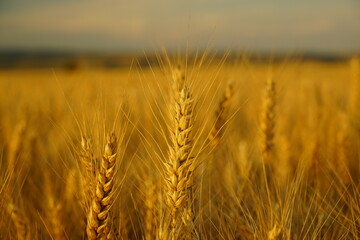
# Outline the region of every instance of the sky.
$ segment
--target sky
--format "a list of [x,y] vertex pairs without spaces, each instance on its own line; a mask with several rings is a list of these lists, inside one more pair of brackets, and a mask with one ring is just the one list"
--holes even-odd
[[264,51],[306,51],[329,52],[348,52],[360,50],[360,0],[219,0],[69,0],[0,0],[0,49],[43,50],[107,51],[139,51],[164,48],[177,49],[182,49],[186,46],[196,49],[210,48],[255,50]]

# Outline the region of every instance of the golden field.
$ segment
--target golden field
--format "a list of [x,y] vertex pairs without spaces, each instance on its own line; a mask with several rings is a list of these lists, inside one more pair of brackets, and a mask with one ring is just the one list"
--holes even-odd
[[0,71],[0,136],[1,158],[0,239],[237,239],[242,240],[261,239],[360,239],[360,160],[360,70],[359,60],[328,63],[294,60],[287,60],[271,63],[255,63],[243,58],[235,64],[209,57],[190,61],[171,61],[164,57],[159,60],[160,64],[149,67],[140,67],[135,64],[130,68],[118,69],[96,69],[82,68],[74,70],[54,69],[12,69]]

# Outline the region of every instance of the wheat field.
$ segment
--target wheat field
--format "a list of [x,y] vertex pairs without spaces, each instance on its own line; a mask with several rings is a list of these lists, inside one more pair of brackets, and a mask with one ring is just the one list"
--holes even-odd
[[336,62],[307,61],[295,58],[271,62],[254,62],[245,57],[233,62],[209,56],[177,59],[164,56],[158,59],[158,63],[144,67],[134,63],[131,67],[119,69],[85,68],[73,69],[4,69],[0,71],[0,178],[0,239],[145,239],[230,239],[247,240],[360,239],[360,64],[357,58]]

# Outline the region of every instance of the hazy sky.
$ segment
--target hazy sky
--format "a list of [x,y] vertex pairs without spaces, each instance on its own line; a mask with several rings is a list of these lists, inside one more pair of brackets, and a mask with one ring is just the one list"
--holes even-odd
[[101,50],[140,50],[157,49],[161,47],[178,48],[185,46],[187,41],[192,48],[203,48],[208,44],[213,48],[242,48],[250,50],[277,50],[298,51],[302,50],[329,51],[345,51],[360,50],[360,0],[217,0],[79,0],[75,1],[65,0],[0,0],[0,49],[32,49]]

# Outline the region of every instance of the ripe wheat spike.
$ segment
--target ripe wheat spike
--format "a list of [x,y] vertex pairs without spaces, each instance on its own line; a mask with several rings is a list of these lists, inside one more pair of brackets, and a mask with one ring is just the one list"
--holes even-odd
[[89,212],[87,218],[87,226],[86,230],[88,239],[113,239],[113,233],[111,227],[112,223],[111,222],[110,210],[113,197],[113,192],[114,178],[116,166],[116,157],[117,139],[114,133],[108,136],[107,143],[105,147],[105,151],[101,162],[100,171],[97,177],[96,189],[94,194],[92,200]]
[[[171,145],[169,149],[169,160],[165,163],[166,171],[166,177],[165,181],[166,185],[166,202],[168,206],[168,210],[170,217],[170,235],[172,240],[177,239],[177,230],[180,229],[182,223],[181,218],[185,210],[191,215],[193,214],[192,203],[193,168],[194,160],[190,155],[192,148],[192,144],[191,133],[192,129],[193,99],[188,89],[184,87],[179,94],[179,98],[174,107],[173,126],[171,133]],[[186,225],[187,221],[182,222]]]
[[30,240],[31,238],[29,226],[29,223],[26,217],[22,211],[16,205],[12,203],[9,203],[7,206],[7,211],[15,227],[17,235],[17,239],[20,240]]
[[233,96],[234,92],[233,91],[233,87],[232,83],[229,83],[226,88],[221,100],[220,101],[218,105],[218,107],[215,113],[216,120],[214,125],[209,136],[209,140],[212,146],[214,147],[218,145],[223,134],[224,130],[224,126],[226,123],[228,116],[229,109]]
[[276,94],[275,83],[272,77],[269,77],[266,83],[265,93],[263,103],[263,107],[260,126],[261,128],[261,151],[264,164],[269,164],[271,160],[271,155],[273,151],[275,124],[275,120]]

